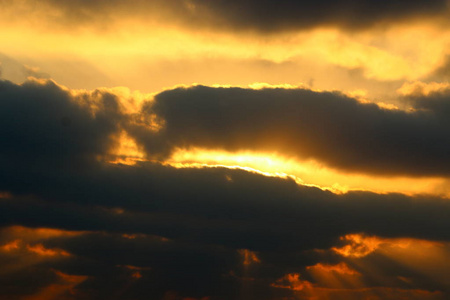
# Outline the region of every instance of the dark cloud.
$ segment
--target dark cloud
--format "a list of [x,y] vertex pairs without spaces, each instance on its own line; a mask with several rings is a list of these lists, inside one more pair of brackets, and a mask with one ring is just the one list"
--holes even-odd
[[[0,263],[3,267],[0,273],[1,297],[8,298],[35,294],[58,287],[62,292],[58,299],[180,299],[188,297],[199,299],[209,296],[213,299],[271,299],[292,296],[292,290],[271,287],[272,283],[289,273],[304,271],[304,267],[316,264],[321,258],[313,249],[328,249],[338,243],[341,235],[360,232],[387,237],[410,237],[448,242],[450,238],[448,231],[450,203],[438,197],[356,192],[338,195],[315,188],[297,185],[293,180],[266,177],[244,171],[219,168],[197,169],[178,169],[153,162],[143,162],[133,166],[108,164],[102,159],[114,144],[112,137],[123,129],[142,128],[135,124],[136,116],[124,114],[118,97],[104,91],[73,93],[51,82],[29,82],[21,85],[0,81],[0,191],[9,192],[0,194],[0,225],[4,228],[17,224],[33,228],[47,227],[84,232],[39,237],[39,232],[26,235],[20,229],[16,235],[5,229],[0,236],[0,247],[20,239],[16,248],[0,249]],[[158,113],[166,122],[165,130],[158,134],[145,131],[150,137],[138,136],[142,142],[154,138],[153,147],[164,150],[183,142],[220,141],[214,135],[222,137],[225,148],[232,149],[251,133],[260,138],[258,124],[271,124],[271,116],[286,127],[262,129],[272,131],[287,128],[293,117],[318,120],[329,106],[347,117],[358,116],[363,128],[368,128],[362,121],[372,115],[381,115],[384,122],[398,118],[410,121],[427,117],[440,121],[433,105],[416,114],[383,111],[372,105],[363,105],[337,94],[306,91],[219,89],[197,87],[170,91],[157,95],[153,106],[146,107],[145,112]],[[245,267],[240,249],[253,250],[261,262]],[[425,290],[448,292],[444,283],[429,281],[419,287]],[[392,278],[399,275],[419,278],[417,274],[399,267],[387,270]],[[26,246],[52,250],[56,255],[42,255]],[[331,262],[340,261],[332,252],[327,258]],[[242,133],[232,132],[237,125],[242,126]],[[63,250],[71,255],[63,255],[55,249]],[[383,257],[384,266],[392,261]]]
[[49,20],[59,24],[83,26],[94,26],[101,29],[107,28],[116,21],[124,17],[146,20],[162,20],[178,24],[185,27],[204,28],[212,28],[222,30],[248,30],[267,33],[280,31],[304,29],[320,26],[338,26],[353,30],[361,30],[377,24],[388,24],[421,17],[445,17],[448,9],[446,0],[436,0],[424,2],[419,0],[409,1],[378,1],[374,0],[354,1],[346,0],[332,1],[328,0],[312,1],[304,1],[286,0],[273,2],[269,0],[259,1],[252,0],[234,1],[215,0],[211,1],[187,0],[164,1],[160,0],[146,1],[141,0],[129,1],[118,0],[110,1],[61,1],[47,0],[27,6],[17,7],[17,13],[36,13],[55,10],[59,13],[49,15]]
[[[92,176],[85,174],[58,179],[59,174],[41,173],[42,179],[36,178],[34,184],[27,184],[31,180],[24,174],[4,181],[1,188],[7,189],[16,194],[31,194],[47,201],[43,202],[29,199],[3,200],[2,225],[19,223],[29,226],[41,226],[60,227],[73,230],[106,230],[124,232],[139,232],[206,244],[219,244],[238,249],[247,248],[255,250],[286,249],[293,247],[299,250],[305,250],[315,247],[328,248],[338,237],[350,232],[364,232],[384,236],[406,236],[447,240],[448,232],[444,229],[448,226],[447,215],[450,208],[447,201],[428,197],[409,197],[401,195],[381,195],[364,192],[353,192],[340,196],[313,188],[297,186],[293,181],[270,178],[241,171],[232,171],[224,169],[180,170],[154,165],[144,167],[119,167],[107,168],[102,172],[90,170]],[[230,185],[225,176],[231,176],[235,180]],[[123,208],[125,212],[119,213],[114,208]],[[22,187],[18,186],[18,180],[22,180]],[[293,230],[301,227],[308,230]]]
[[[450,149],[448,111],[443,108],[448,106],[449,93],[444,93],[438,98],[413,100],[418,110],[414,112],[383,109],[374,104],[364,104],[336,92],[316,92],[304,89],[270,89],[256,90],[236,88],[213,88],[199,86],[166,91],[155,96],[155,102],[149,102],[142,112],[148,115],[155,114],[165,121],[165,127],[157,134],[144,130],[142,126],[133,126],[128,130],[141,143],[145,145],[148,153],[155,155],[168,155],[176,147],[184,148],[197,147],[212,149],[268,151],[305,159],[314,158],[332,167],[347,171],[391,175],[426,176],[449,176],[450,164],[448,153]],[[422,110],[425,106],[430,109]]]
[[[419,95],[407,96],[408,100],[412,102],[416,108],[426,111],[432,114],[437,118],[448,119],[448,116],[450,116],[450,88],[444,88],[444,89],[436,91],[426,95]],[[450,122],[447,121],[446,126],[450,126]]]
[[356,30],[380,23],[389,22],[396,22],[410,17],[438,15],[447,9],[447,2],[443,0],[432,1],[425,3],[421,1],[394,1],[396,2],[370,0],[360,1],[351,1],[347,0],[335,1],[322,0],[318,1],[304,1],[286,0],[273,2],[269,0],[257,1],[253,0],[233,1],[216,0],[207,2],[194,0],[192,2],[213,15],[217,23],[223,26],[228,26],[241,29],[252,29],[267,32],[289,29],[299,29],[327,25],[337,25]]
[[107,93],[95,92],[91,95],[86,94],[74,98],[68,91],[64,90],[51,81],[46,81],[43,85],[36,81],[29,81],[20,86],[7,81],[0,81],[1,96],[0,109],[0,136],[2,136],[1,161],[2,165],[7,166],[14,164],[16,172],[20,173],[22,168],[39,172],[43,169],[55,167],[59,168],[76,167],[93,163],[97,160],[97,156],[105,153],[112,143],[110,135],[117,132],[121,117],[116,96]]

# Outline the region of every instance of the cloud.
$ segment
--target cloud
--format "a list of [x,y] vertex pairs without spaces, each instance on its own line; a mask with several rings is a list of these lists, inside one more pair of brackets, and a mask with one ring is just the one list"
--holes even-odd
[[440,66],[437,67],[436,70],[429,75],[429,78],[436,81],[441,81],[448,82],[450,79],[450,55],[446,55],[443,61]]
[[217,24],[242,29],[251,29],[268,32],[286,29],[296,29],[327,25],[336,25],[357,30],[369,26],[387,21],[396,21],[415,16],[437,15],[447,8],[447,2],[441,0],[429,2],[426,6],[422,1],[411,1],[383,2],[368,0],[356,2],[352,1],[299,1],[287,0],[275,2],[269,0],[261,1],[248,0],[230,3],[229,1],[218,0],[205,2],[193,0],[191,3],[208,12],[218,19]]
[[28,77],[43,78],[49,78],[50,76],[43,72],[41,72],[39,68],[26,65],[1,53],[0,54],[0,78],[10,80],[16,83],[21,83],[25,81]]
[[104,154],[111,145],[110,135],[117,131],[119,124],[120,114],[116,96],[98,91],[91,95],[82,95],[74,98],[68,91],[61,88],[51,81],[47,81],[42,84],[38,81],[29,81],[20,86],[7,81],[1,81],[1,91],[0,134],[5,142],[2,146],[0,162],[7,168],[14,165],[17,173],[23,168],[29,171],[34,170],[39,172],[41,168],[62,168],[86,166],[96,161],[96,156]]
[[[351,295],[378,296],[382,299],[409,295],[414,299],[420,299],[420,295],[434,299],[443,299],[447,290],[445,286],[447,278],[449,245],[412,240],[406,244],[393,239],[384,239],[385,249],[392,250],[380,252],[377,257],[373,256],[361,257],[358,261],[315,263],[317,257],[304,260],[304,253],[278,252],[263,252],[259,263],[250,265],[242,265],[242,257],[239,251],[218,246],[208,246],[180,241],[164,241],[154,236],[142,235],[138,238],[131,240],[120,235],[101,231],[58,237],[54,236],[41,240],[50,247],[56,247],[70,251],[74,255],[33,264],[12,273],[8,268],[2,270],[9,276],[0,276],[0,283],[4,285],[12,280],[25,284],[32,278],[27,272],[34,270],[42,279],[32,283],[30,287],[20,290],[21,295],[35,295],[40,293],[61,280],[59,274],[65,274],[72,279],[71,294],[74,299],[93,299],[113,297],[120,299],[147,299],[149,295],[157,299],[162,299],[170,291],[176,291],[177,297],[203,298],[207,295],[214,299],[239,299],[241,288],[251,289],[250,299],[280,299],[284,296],[291,294],[302,299],[312,296],[348,299]],[[419,265],[433,271],[445,283],[438,285],[422,276],[426,274],[414,272]],[[7,259],[9,265],[15,265],[29,261],[28,256],[0,253],[0,259]],[[374,280],[382,269],[383,281]],[[380,267],[376,273],[373,267],[374,262]],[[6,291],[2,290],[2,296],[6,295]],[[425,259],[417,259],[426,255]],[[396,277],[403,276],[402,280]]]
[[448,102],[449,92],[443,93],[437,98],[425,97],[408,99],[418,110],[413,112],[383,109],[372,103],[364,103],[336,92],[318,92],[306,89],[267,89],[257,90],[238,88],[213,88],[202,86],[188,88],[180,88],[163,92],[155,96],[155,101],[148,103],[143,109],[143,115],[155,115],[164,121],[164,128],[157,133],[152,133],[141,126],[132,126],[128,128],[129,132],[139,143],[143,144],[149,154],[168,156],[176,148],[185,148],[196,147],[210,149],[224,149],[229,151],[250,150],[282,153],[283,155],[305,159],[313,158],[331,167],[346,171],[390,175],[425,176],[449,176],[449,163],[448,155],[449,141],[446,137],[450,134],[448,120],[445,108]]
[[[143,299],[163,299],[171,291],[175,298],[239,299],[248,289],[251,300],[293,296],[291,289],[276,289],[270,285],[287,274],[301,274],[304,279],[315,289],[318,283],[308,276],[306,268],[323,261],[323,266],[335,266],[347,258],[331,250],[347,234],[363,233],[387,238],[402,237],[448,242],[450,201],[437,197],[355,192],[339,195],[312,187],[300,186],[290,179],[263,176],[245,171],[221,168],[179,169],[151,161],[138,162],[134,165],[108,164],[110,151],[117,146],[116,135],[124,131],[137,138],[137,145],[146,145],[150,156],[154,153],[164,154],[173,146],[186,146],[180,143],[212,141],[229,149],[267,130],[276,132],[302,117],[313,126],[315,121],[334,117],[326,104],[342,115],[337,119],[345,125],[355,115],[365,128],[364,120],[373,115],[372,121],[381,115],[384,122],[390,118],[413,125],[416,119],[441,120],[433,105],[418,113],[381,111],[376,105],[367,105],[335,93],[277,89],[255,90],[196,87],[164,92],[147,101],[142,112],[125,110],[125,100],[111,90],[81,91],[67,90],[50,81],[31,81],[21,85],[0,81],[0,138],[3,142],[0,148],[0,225],[3,229],[0,239],[0,285],[10,287],[0,292],[3,297],[24,297],[52,291],[60,297],[80,299]],[[436,298],[435,290],[446,292],[443,282],[425,281],[420,288]],[[386,269],[390,277],[419,278],[414,272],[395,267]],[[153,113],[166,123],[159,131],[148,126],[148,119]],[[286,123],[281,126],[258,128],[259,124],[272,124],[269,118]],[[370,273],[346,261],[347,265],[364,276]],[[376,249],[360,259],[369,260],[377,253]],[[325,259],[315,249],[325,249]],[[400,295],[411,294],[401,286]],[[359,249],[364,241],[350,245]],[[371,280],[371,287],[379,285]]]
[[[136,126],[136,114],[125,114],[118,96],[102,91],[74,93],[64,89],[49,81],[40,83],[35,81],[20,85],[3,82],[0,106],[2,114],[0,132],[4,145],[0,150],[2,165],[0,188],[7,196],[1,203],[9,213],[3,213],[4,225],[19,222],[30,225],[59,227],[62,220],[67,228],[79,230],[118,230],[120,223],[125,233],[141,229],[145,233],[192,240],[202,240],[206,243],[220,242],[239,249],[259,250],[263,247],[283,247],[289,243],[307,248],[320,240],[326,246],[349,231],[386,235],[411,236],[423,238],[447,239],[441,225],[447,223],[446,214],[450,206],[445,199],[427,196],[410,197],[399,194],[379,194],[367,192],[354,192],[338,195],[312,187],[300,186],[290,179],[266,177],[244,171],[220,168],[198,169],[178,169],[162,165],[157,162],[141,162],[133,166],[109,164],[107,158],[117,133]],[[188,89],[179,89],[161,93],[145,109],[142,118],[147,117],[146,112],[156,113],[165,120],[165,128],[156,132],[144,126],[146,135],[133,135],[157,146],[186,146],[190,143],[206,143],[210,146],[227,148],[266,145],[267,132],[280,133],[306,143],[304,136],[324,135],[317,140],[326,144],[314,148],[339,149],[339,153],[351,150],[348,145],[354,147],[353,153],[364,152],[364,143],[347,144],[347,134],[339,133],[339,127],[355,131],[353,138],[363,137],[366,129],[377,126],[382,129],[373,139],[390,133],[386,124],[398,123],[405,131],[402,135],[408,135],[411,125],[422,117],[431,121],[442,117],[438,114],[432,113],[432,119],[427,119],[430,112],[412,113],[382,110],[377,105],[363,104],[338,94],[283,89],[254,90],[196,87]],[[389,152],[399,153],[409,148],[398,143],[391,145],[382,139],[371,141],[372,147],[400,147]],[[260,235],[276,240],[273,246],[257,242]],[[288,228],[310,226],[316,230],[300,231],[294,234]],[[418,231],[410,230],[421,225],[420,220],[427,220],[427,226]],[[241,223],[255,228],[254,232],[239,229]],[[393,169],[401,159],[400,155],[390,162]],[[87,212],[86,206],[105,207]],[[145,144],[149,150],[149,156],[153,154],[152,144]],[[186,234],[197,227],[197,235]],[[323,220],[328,223],[340,226],[323,226]],[[327,145],[326,137],[330,137],[332,145]],[[301,121],[303,126],[289,126]],[[99,224],[92,221],[97,218],[103,219]],[[328,122],[330,126],[324,127],[322,122]],[[46,219],[32,212],[40,212]],[[446,157],[441,156],[444,167]],[[147,220],[147,214],[154,216]]]
[[448,11],[447,0],[436,0],[424,2],[419,0],[409,1],[383,2],[372,0],[366,0],[357,2],[344,0],[336,1],[325,0],[317,1],[302,1],[286,0],[275,2],[267,0],[261,1],[249,0],[232,2],[220,0],[207,1],[189,0],[179,0],[168,2],[159,0],[149,1],[136,0],[132,2],[120,0],[110,1],[85,1],[75,4],[71,1],[60,1],[49,0],[35,3],[32,10],[26,5],[3,4],[3,9],[30,16],[43,16],[49,22],[61,26],[76,25],[82,28],[92,26],[102,30],[109,27],[120,19],[156,20],[193,28],[209,28],[238,31],[249,30],[263,33],[293,30],[324,26],[337,26],[353,30],[359,30],[380,24],[388,24],[421,17],[444,17]]

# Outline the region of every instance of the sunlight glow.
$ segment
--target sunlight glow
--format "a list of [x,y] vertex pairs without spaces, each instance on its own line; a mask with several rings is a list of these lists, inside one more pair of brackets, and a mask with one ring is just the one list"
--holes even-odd
[[247,151],[242,151],[233,153],[221,150],[211,150],[196,148],[191,149],[177,149],[169,159],[164,162],[167,164],[179,168],[224,167],[234,169],[242,169],[251,172],[273,177],[290,178],[299,184],[316,187],[336,193],[345,193],[352,190],[366,190],[380,193],[399,192],[411,195],[424,193],[444,195],[450,197],[450,188],[445,188],[446,179],[440,178],[379,177],[359,174],[353,174],[343,173],[324,166],[318,162],[313,160],[307,160],[301,161],[291,158],[287,158],[277,153],[262,153]]
[[[450,243],[446,242],[440,242],[429,240],[410,238],[385,238],[374,236],[367,236],[360,234],[351,234],[340,238],[348,244],[340,248],[333,247],[331,250],[342,255],[344,259],[351,261],[356,264],[361,272],[370,275],[381,282],[385,279],[385,275],[382,270],[377,268],[369,255],[374,253],[378,256],[393,262],[428,278],[445,286],[450,286],[450,279],[447,274],[450,267]],[[402,277],[400,273],[397,279],[411,284],[411,279]]]
[[110,150],[110,152],[107,158],[107,162],[114,164],[135,165],[137,162],[145,160],[145,154],[137,145],[134,139],[128,136],[124,130],[116,138],[116,147]]
[[[349,234],[340,238],[346,245],[339,247],[333,247],[329,250],[340,255],[341,261],[336,264],[329,264],[322,262],[306,267],[307,273],[312,277],[313,281],[302,279],[301,273],[289,273],[272,283],[272,287],[293,290],[300,298],[313,299],[374,299],[378,300],[387,299],[442,299],[442,292],[438,290],[428,290],[390,287],[399,280],[408,286],[413,286],[418,283],[400,274],[396,274],[387,268],[378,268],[377,265],[384,261],[401,265],[445,286],[450,284],[447,274],[450,267],[450,244],[426,240],[410,238],[387,238],[362,234]],[[377,284],[371,286],[366,283],[368,277]],[[373,253],[378,255],[372,257]]]
[[[282,33],[268,37],[249,33],[235,34],[223,32],[195,31],[161,22],[144,22],[125,18],[113,24],[105,24],[108,30],[103,29],[99,35],[99,29],[94,26],[76,30],[64,30],[45,23],[52,19],[43,20],[39,13],[25,11],[21,18],[11,18],[6,10],[0,13],[1,35],[2,53],[24,59],[34,68],[33,62],[43,62],[47,67],[43,68],[54,78],[72,87],[84,85],[77,76],[68,77],[60,74],[61,60],[81,61],[107,79],[115,85],[124,85],[149,92],[156,92],[175,83],[190,84],[194,81],[210,85],[217,82],[236,85],[250,84],[249,78],[270,78],[271,83],[283,85],[295,85],[300,81],[311,80],[321,88],[343,88],[350,85],[354,89],[358,88],[351,79],[340,76],[324,76],[323,72],[331,68],[344,68],[348,70],[360,70],[364,77],[383,81],[408,80],[418,80],[429,74],[441,64],[446,54],[445,50],[450,41],[450,35],[437,26],[420,22],[406,26],[398,25],[388,29],[350,33],[334,28],[323,28],[287,34]],[[269,64],[281,71],[274,76],[260,73],[262,64]],[[98,87],[105,83],[94,76],[93,81],[99,80]],[[243,60],[249,62],[242,67]],[[211,62],[217,67],[211,69]],[[418,44],[418,40],[428,41]],[[309,62],[307,66],[303,67],[305,61]],[[182,63],[184,68],[177,68]],[[45,18],[48,12],[43,12]],[[230,61],[235,65],[230,67]],[[324,64],[329,68],[323,69]]]

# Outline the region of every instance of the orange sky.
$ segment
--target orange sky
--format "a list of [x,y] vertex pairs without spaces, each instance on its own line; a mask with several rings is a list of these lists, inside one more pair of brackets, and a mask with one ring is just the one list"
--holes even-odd
[[445,219],[450,197],[449,105],[450,101],[449,0],[381,2],[373,0],[353,1],[241,1],[159,0],[109,1],[0,0],[0,141],[0,166],[0,206],[0,270],[0,299],[48,300],[53,299],[141,299],[144,290],[151,299],[240,299],[244,300],[319,299],[446,299],[450,293],[448,224]]

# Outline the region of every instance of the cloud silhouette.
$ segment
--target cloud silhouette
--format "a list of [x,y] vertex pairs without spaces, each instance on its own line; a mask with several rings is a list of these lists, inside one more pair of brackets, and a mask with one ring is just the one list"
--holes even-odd
[[205,29],[244,31],[250,30],[262,33],[271,33],[289,30],[297,30],[328,26],[336,26],[351,30],[357,30],[366,29],[374,25],[396,23],[415,18],[434,17],[444,17],[448,14],[447,0],[436,0],[424,2],[419,0],[409,1],[382,2],[373,0],[355,1],[344,0],[334,1],[326,0],[314,1],[303,1],[285,0],[274,2],[269,0],[259,1],[252,0],[234,1],[213,0],[209,1],[189,0],[191,1],[178,0],[169,2],[160,0],[146,1],[141,0],[127,1],[120,0],[108,1],[83,1],[82,4],[71,1],[61,1],[47,0],[34,3],[33,11],[14,4],[3,3],[4,9],[14,9],[16,13],[34,16],[45,16],[46,21],[55,23],[59,26],[95,27],[103,30],[109,27],[120,18],[131,18],[143,21],[158,20],[198,29]]
[[439,95],[410,97],[404,100],[414,105],[415,111],[392,110],[384,109],[372,103],[363,103],[336,92],[317,92],[305,89],[265,89],[259,90],[236,88],[213,88],[201,86],[188,88],[180,88],[163,92],[155,96],[155,100],[144,106],[142,114],[150,116],[155,114],[164,121],[164,128],[157,133],[152,133],[141,126],[131,125],[128,129],[130,134],[146,147],[148,153],[156,156],[168,156],[176,148],[198,147],[212,149],[225,149],[229,151],[246,150],[276,152],[289,156],[305,159],[313,158],[335,168],[346,171],[390,175],[427,176],[448,176],[450,163],[448,153],[450,142],[447,138],[450,128],[448,121],[448,100],[450,93],[446,91]]
[[[67,90],[50,81],[32,81],[21,85],[0,81],[0,159],[2,167],[0,171],[0,261],[7,271],[0,273],[1,297],[22,297],[47,294],[60,299],[102,299],[115,297],[119,299],[203,299],[238,299],[248,292],[248,299],[269,299],[294,296],[295,290],[272,285],[287,274],[302,273],[313,288],[311,292],[328,288],[307,275],[307,267],[324,261],[330,265],[345,261],[353,268],[348,259],[329,249],[345,241],[338,239],[352,232],[383,237],[383,244],[398,237],[437,241],[429,244],[447,254],[450,202],[446,199],[424,195],[380,194],[361,191],[339,195],[316,188],[298,185],[290,179],[268,177],[244,171],[221,168],[178,169],[149,161],[130,166],[110,163],[105,158],[116,142],[115,136],[124,129],[142,143],[154,138],[153,144],[146,146],[164,153],[173,146],[187,146],[179,143],[204,143],[233,150],[249,137],[254,145],[265,145],[263,138],[267,131],[288,130],[293,122],[302,122],[301,132],[311,130],[325,134],[329,128],[322,125],[321,120],[334,124],[335,141],[346,136],[337,132],[359,121],[362,133],[374,122],[379,128],[384,124],[396,124],[405,131],[412,124],[441,124],[445,112],[440,105],[445,97],[414,98],[418,112],[386,111],[335,93],[321,93],[304,90],[255,90],[196,87],[163,92],[145,104],[139,116],[124,109],[121,97],[105,90],[89,92]],[[370,283],[368,289],[353,291],[368,296],[373,290],[375,294],[422,295],[434,300],[449,294],[447,281],[423,280],[416,290],[408,290],[397,276],[419,280],[421,275],[401,266],[393,266],[391,260],[373,250],[360,260],[367,263],[377,261],[392,266],[385,268],[391,290],[382,288],[363,268],[356,269]],[[136,121],[155,113],[166,122],[162,130],[155,131]],[[257,258],[258,263],[245,264],[245,252]],[[399,169],[406,166],[400,157],[393,160]],[[340,288],[339,292],[348,297],[349,290]],[[391,146],[405,149],[401,143]],[[294,131],[282,133],[289,137]]]

